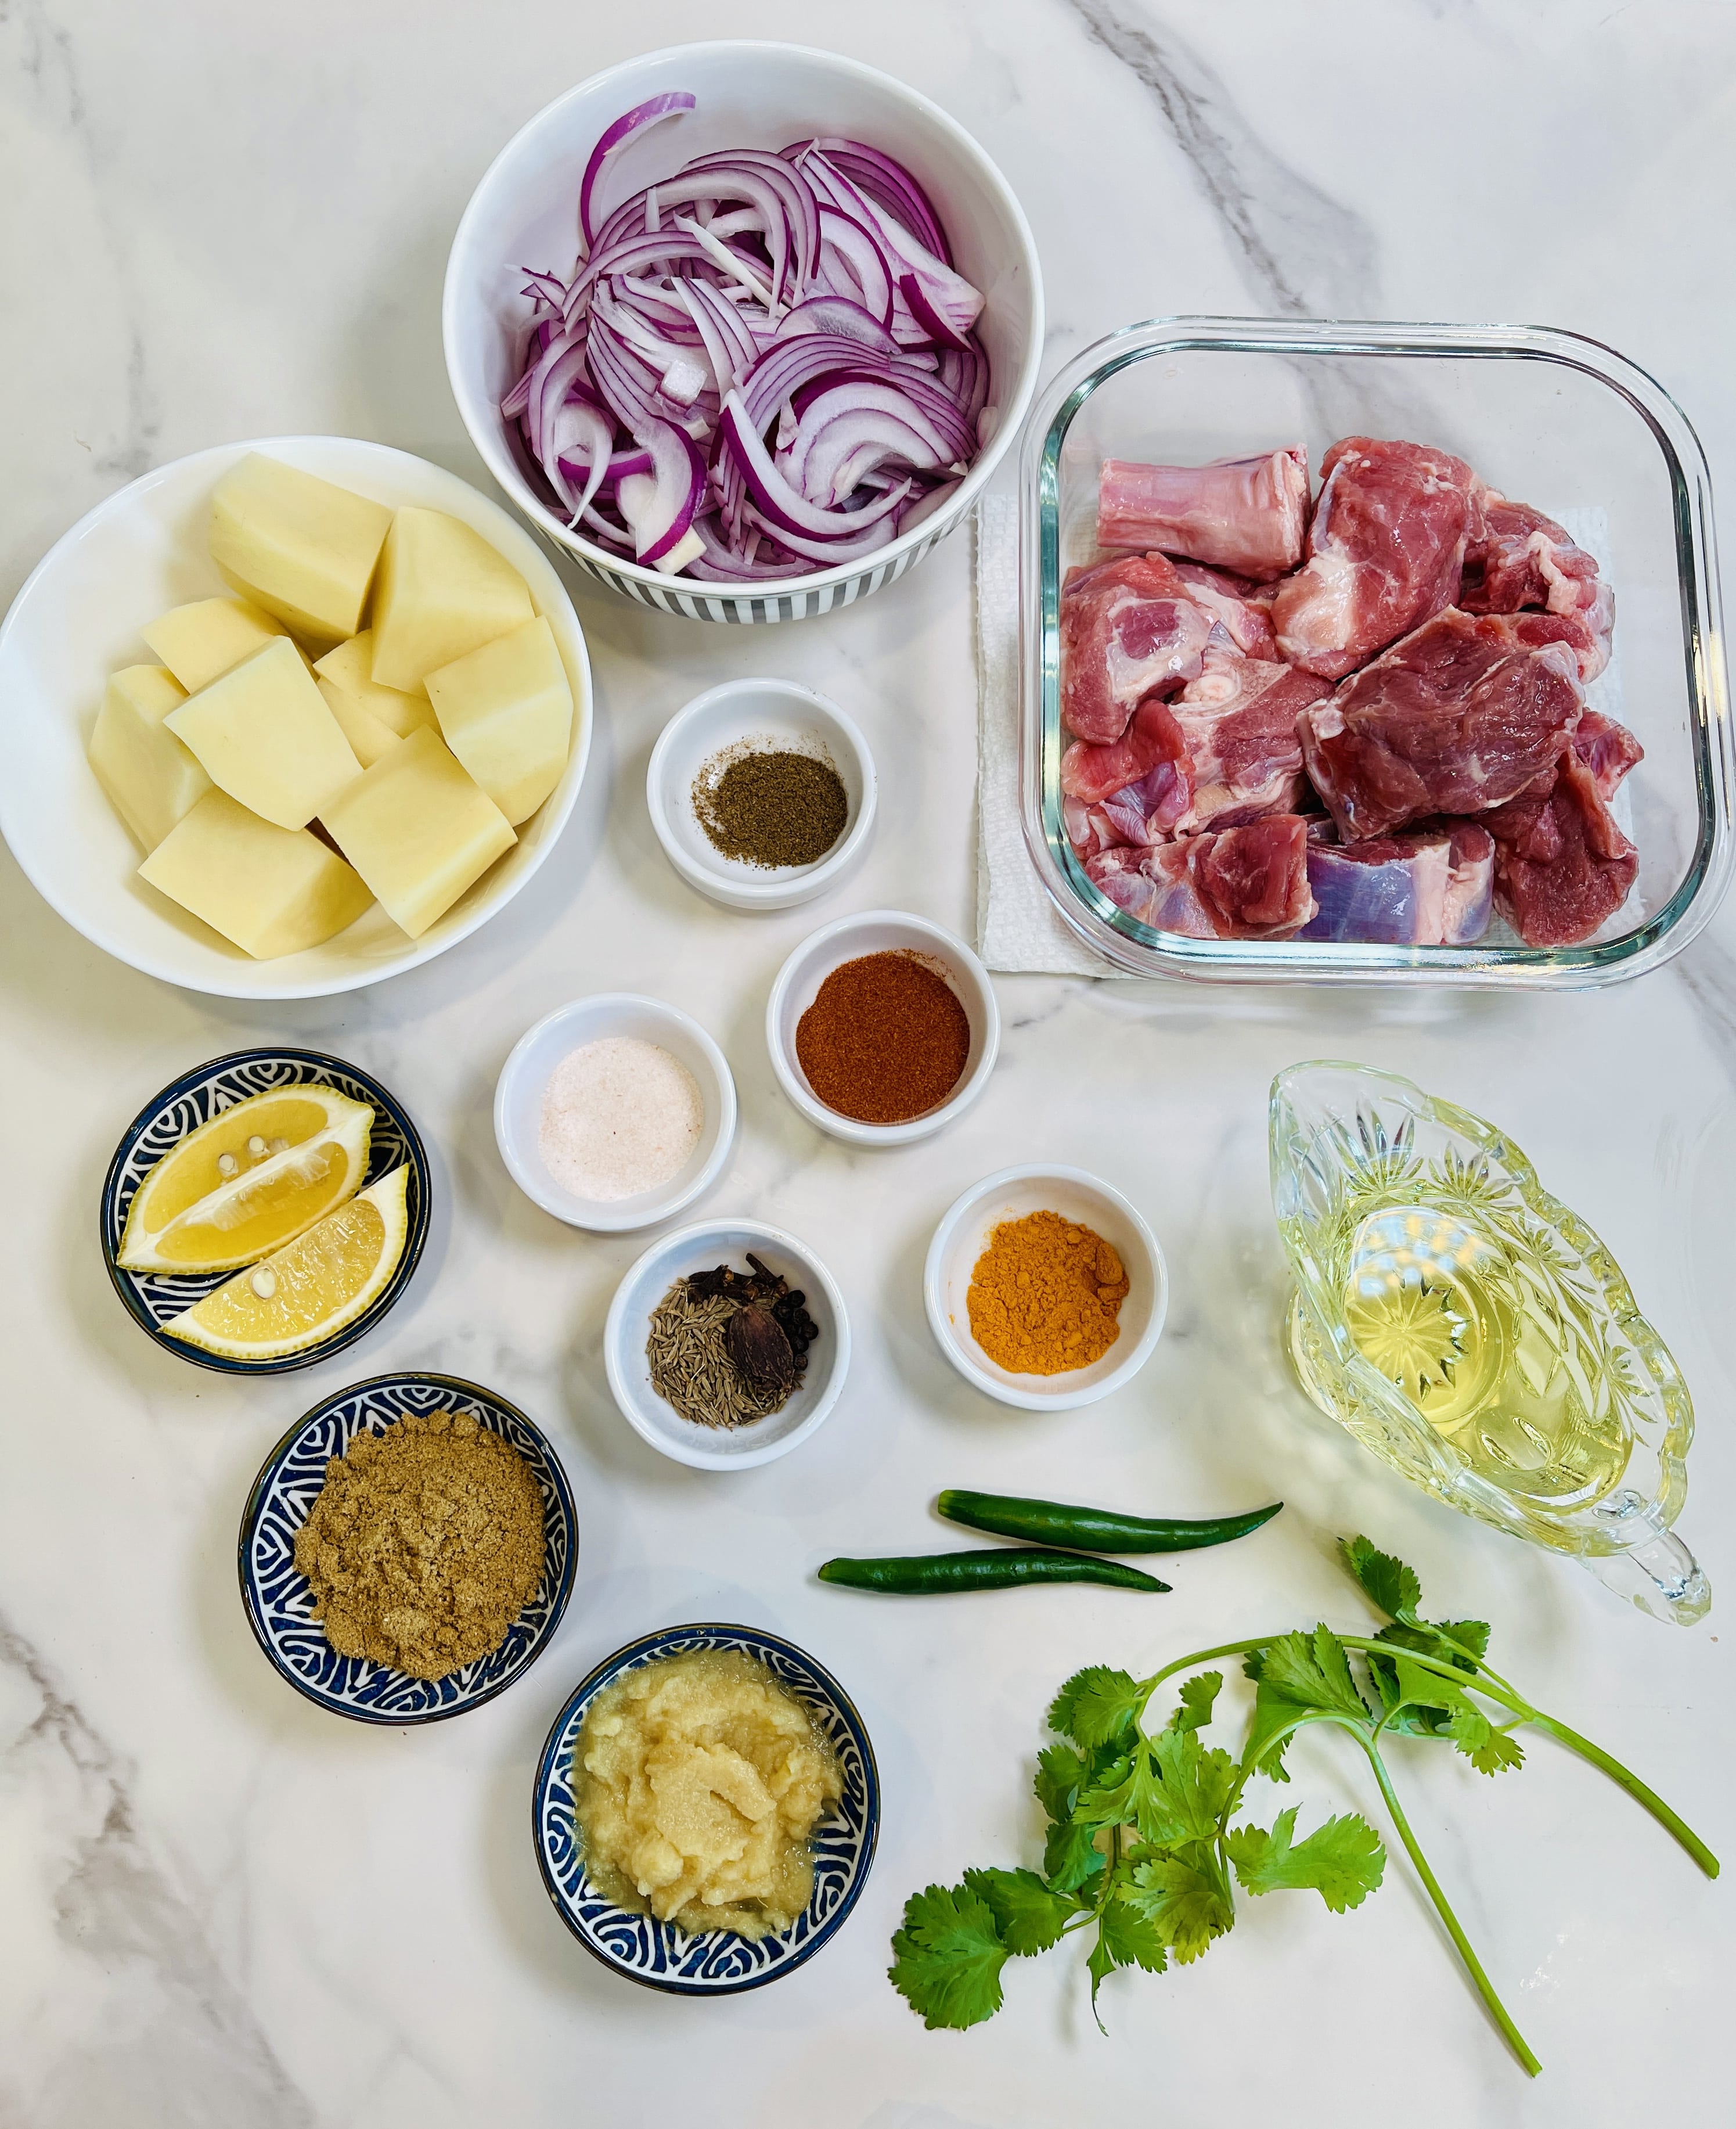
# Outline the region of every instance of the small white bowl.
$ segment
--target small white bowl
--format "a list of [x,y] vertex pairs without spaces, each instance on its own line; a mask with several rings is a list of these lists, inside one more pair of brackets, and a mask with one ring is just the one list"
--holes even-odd
[[[633,1265],[618,1287],[606,1322],[603,1346],[608,1382],[618,1407],[637,1433],[660,1453],[695,1468],[734,1471],[765,1464],[788,1453],[816,1431],[834,1408],[848,1372],[851,1337],[843,1296],[828,1270],[805,1245],[782,1231],[763,1222],[743,1219],[696,1224],[660,1239]],[[675,1280],[725,1262],[744,1271],[749,1250],[805,1295],[805,1308],[819,1329],[798,1387],[780,1411],[738,1429],[711,1429],[683,1419],[652,1388],[645,1350],[650,1317]]]
[[[811,935],[785,962],[772,988],[767,1008],[767,1040],[774,1073],[788,1099],[815,1126],[845,1142],[868,1147],[892,1147],[926,1137],[954,1121],[977,1101],[984,1091],[997,1055],[1000,1031],[998,1005],[987,969],[968,945],[943,928],[908,912],[881,910],[843,918]],[[968,1015],[971,1039],[966,1065],[954,1092],[944,1103],[906,1122],[887,1125],[864,1122],[843,1116],[817,1098],[799,1061],[796,1044],[797,1026],[829,974],[845,961],[887,950],[908,950],[925,957],[946,979]]]
[[[151,471],[101,502],[59,540],[31,574],[0,628],[0,830],[31,883],[61,917],[101,949],[140,972],[202,993],[264,1000],[332,995],[373,984],[426,963],[470,935],[511,899],[543,863],[571,813],[586,767],[592,728],[590,675],[584,639],[568,595],[542,548],[508,512],[445,469],[383,445],[346,437],[287,436],[218,445]],[[407,937],[376,903],[336,937],[296,954],[256,961],[136,877],[141,855],[90,772],[84,750],[111,672],[150,657],[136,630],[178,603],[226,593],[205,547],[212,490],[235,462],[257,450],[390,507],[421,506],[450,514],[479,533],[526,580],[535,610],[549,621],[568,674],[576,711],[571,754],[557,788],[520,831],[515,845],[418,940]]]
[[[780,910],[813,898],[838,884],[865,850],[876,807],[876,781],[871,755],[857,725],[826,698],[795,683],[773,679],[744,679],[723,683],[692,700],[669,721],[653,750],[647,774],[647,804],[654,832],[673,867],[692,886],[716,902],[741,910]],[[707,837],[692,803],[692,788],[703,766],[720,752],[743,742],[824,756],[831,762],[844,786],[848,807],[844,830],[830,851],[808,865],[763,868],[724,856]]]
[[[911,88],[851,57],[779,42],[729,40],[689,44],[637,55],[567,90],[519,129],[478,182],[454,237],[443,289],[442,330],[447,369],[461,420],[491,474],[530,524],[588,575],[631,598],[673,615],[723,623],[774,624],[835,611],[902,576],[966,517],[1018,433],[1033,395],[1045,343],[1040,270],[1034,240],[1015,196],[982,148],[952,117]],[[530,310],[520,294],[524,265],[573,270],[579,180],[596,141],[616,118],[651,97],[673,89],[694,92],[699,107],[625,150],[600,194],[606,207],[699,155],[752,147],[773,150],[816,135],[854,137],[899,159],[930,194],[963,273],[986,297],[979,331],[992,364],[991,392],[1000,420],[964,479],[935,511],[863,560],[741,586],[661,574],[576,534],[533,483],[499,403],[517,376]]]
[[[937,1226],[925,1260],[923,1295],[930,1326],[944,1355],[967,1380],[1001,1403],[1032,1411],[1068,1409],[1096,1402],[1129,1382],[1148,1360],[1161,1334],[1167,1309],[1168,1279],[1163,1255],[1148,1223],[1122,1194],[1084,1170],[1070,1167],[1015,1166],[990,1175],[958,1198]],[[1044,1209],[1090,1227],[1111,1244],[1120,1256],[1130,1284],[1117,1318],[1120,1335],[1103,1355],[1089,1367],[1049,1376],[1011,1373],[990,1359],[971,1334],[967,1296],[973,1273],[996,1226]]]
[[[737,1103],[732,1074],[721,1048],[693,1019],[665,1002],[630,993],[596,994],[559,1007],[534,1025],[513,1048],[497,1080],[494,1106],[495,1134],[502,1160],[520,1188],[545,1211],[570,1225],[599,1232],[621,1232],[649,1226],[687,1208],[716,1182],[729,1156],[736,1126]],[[554,1070],[573,1049],[607,1037],[637,1038],[659,1045],[687,1068],[699,1085],[706,1112],[699,1142],[682,1169],[665,1184],[616,1201],[583,1198],[559,1185],[540,1159],[539,1140],[545,1089]]]

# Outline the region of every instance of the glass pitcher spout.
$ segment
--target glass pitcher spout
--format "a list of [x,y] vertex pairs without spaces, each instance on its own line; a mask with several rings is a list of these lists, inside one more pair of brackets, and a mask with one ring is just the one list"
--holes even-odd
[[1692,1403],[1671,1354],[1639,1312],[1619,1267],[1597,1236],[1544,1189],[1525,1155],[1496,1127],[1392,1074],[1349,1064],[1317,1062],[1291,1066],[1272,1083],[1270,1121],[1273,1207],[1296,1284],[1286,1340],[1297,1381],[1313,1403],[1401,1473],[1457,1509],[1586,1564],[1609,1586],[1653,1616],[1689,1625],[1710,1609],[1710,1584],[1672,1527],[1685,1500]]

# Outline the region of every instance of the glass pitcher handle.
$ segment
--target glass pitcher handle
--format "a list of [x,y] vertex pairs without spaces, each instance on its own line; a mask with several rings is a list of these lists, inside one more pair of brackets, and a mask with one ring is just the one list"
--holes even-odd
[[1707,1613],[1711,1605],[1711,1584],[1687,1546],[1669,1529],[1653,1525],[1638,1543],[1614,1553],[1584,1558],[1582,1562],[1605,1585],[1653,1617],[1685,1626],[1693,1625]]

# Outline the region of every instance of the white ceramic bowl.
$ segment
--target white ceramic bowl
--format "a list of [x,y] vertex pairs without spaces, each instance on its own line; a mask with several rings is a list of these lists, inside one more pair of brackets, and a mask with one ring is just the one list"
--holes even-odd
[[[216,446],[150,473],[98,505],[51,549],[24,584],[0,630],[0,830],[31,883],[64,918],[100,948],[141,972],[203,993],[261,999],[321,996],[357,988],[424,964],[469,936],[515,896],[544,861],[571,812],[585,770],[592,727],[590,675],[585,642],[568,596],[540,547],[507,512],[444,469],[382,445],[341,437],[281,437]],[[473,526],[518,570],[553,631],[572,685],[577,717],[571,756],[558,787],[519,833],[519,842],[419,940],[408,939],[377,903],[335,939],[295,955],[257,962],[136,877],[141,855],[90,772],[84,750],[112,671],[150,658],[136,631],[177,603],[228,592],[207,557],[204,539],[212,488],[235,460],[257,450],[386,504],[435,507]]]
[[[658,1241],[634,1264],[618,1287],[606,1322],[604,1341],[606,1370],[611,1391],[624,1417],[648,1444],[675,1460],[703,1469],[735,1470],[763,1465],[786,1455],[816,1431],[835,1405],[848,1371],[851,1339],[843,1297],[829,1271],[804,1244],[773,1226],[744,1219],[694,1224]],[[819,1328],[801,1382],[782,1410],[739,1429],[711,1429],[682,1418],[652,1388],[644,1352],[650,1317],[675,1280],[725,1262],[744,1271],[749,1250],[804,1294],[806,1310]]]
[[[924,1298],[930,1326],[946,1357],[967,1380],[1001,1403],[1032,1411],[1066,1409],[1095,1403],[1130,1382],[1148,1360],[1162,1332],[1168,1301],[1167,1271],[1162,1251],[1146,1222],[1123,1195],[1084,1170],[1069,1167],[1010,1167],[988,1176],[956,1200],[937,1226],[925,1262]],[[1089,1226],[1112,1245],[1120,1256],[1130,1284],[1117,1318],[1120,1335],[1105,1354],[1089,1367],[1051,1376],[1011,1373],[991,1360],[972,1336],[967,1299],[973,1272],[996,1226],[1044,1209]]]
[[[497,157],[474,192],[454,236],[444,287],[443,331],[448,372],[462,420],[492,475],[529,522],[594,578],[628,596],[676,615],[730,623],[801,619],[852,602],[904,574],[967,514],[1020,428],[1034,388],[1044,338],[1039,263],[1028,222],[1005,180],[977,142],[935,104],[881,72],[839,55],[775,42],[721,41],[680,46],[639,56],[579,84],[530,119]],[[699,155],[745,146],[775,150],[811,136],[845,135],[879,147],[906,164],[930,195],[954,247],[958,268],[986,296],[979,330],[992,364],[991,400],[1000,410],[998,426],[958,489],[932,515],[864,560],[740,588],[668,575],[624,560],[574,534],[533,488],[498,407],[516,379],[528,307],[518,293],[526,264],[569,274],[575,257],[578,183],[593,145],[614,119],[654,94],[691,89],[699,107],[624,149],[599,188],[603,206]]]
[[[789,1100],[815,1126],[848,1143],[879,1148],[896,1146],[928,1136],[960,1117],[984,1092],[998,1052],[1000,1026],[997,1002],[987,969],[968,946],[941,927],[907,912],[879,910],[841,919],[811,936],[784,963],[770,993],[765,1023],[773,1071]],[[907,1122],[890,1126],[859,1122],[831,1110],[816,1097],[798,1060],[796,1044],[797,1026],[825,979],[839,964],[889,950],[911,951],[923,956],[944,976],[968,1014],[971,1040],[964,1071],[948,1101]]]
[[[721,1048],[694,1020],[667,1003],[629,993],[590,996],[558,1008],[530,1027],[513,1049],[497,1082],[493,1118],[497,1145],[510,1174],[527,1197],[560,1221],[596,1232],[623,1232],[654,1225],[687,1208],[716,1181],[729,1156],[737,1123],[737,1103],[732,1074]],[[705,1119],[699,1142],[680,1172],[659,1188],[616,1201],[583,1198],[559,1184],[540,1159],[539,1137],[544,1093],[552,1072],[573,1049],[608,1037],[636,1038],[659,1045],[693,1074],[704,1101]]]
[[[741,910],[777,910],[812,899],[839,884],[865,850],[876,808],[876,779],[866,741],[854,722],[826,698],[794,683],[773,679],[745,679],[723,683],[694,699],[668,722],[654,749],[647,773],[647,804],[654,831],[672,864],[687,883],[717,903]],[[721,750],[744,741],[825,755],[844,785],[848,809],[844,830],[829,853],[808,865],[764,869],[725,857],[715,847],[699,822],[692,801],[692,788],[703,765]]]

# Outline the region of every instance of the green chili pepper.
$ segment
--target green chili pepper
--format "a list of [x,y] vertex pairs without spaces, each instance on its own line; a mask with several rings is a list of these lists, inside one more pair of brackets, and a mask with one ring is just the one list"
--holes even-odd
[[1143,1572],[1115,1562],[1068,1552],[1036,1548],[987,1548],[956,1552],[868,1559],[837,1558],[828,1561],[819,1569],[820,1579],[840,1585],[896,1594],[945,1593],[1007,1588],[1034,1583],[1086,1582],[1152,1593],[1167,1593],[1171,1586]]
[[1146,1518],[1039,1500],[949,1489],[939,1493],[937,1506],[941,1516],[957,1523],[1001,1536],[1092,1552],[1131,1553],[1187,1550],[1225,1542],[1251,1532],[1280,1512],[1282,1502],[1254,1511],[1208,1521]]

